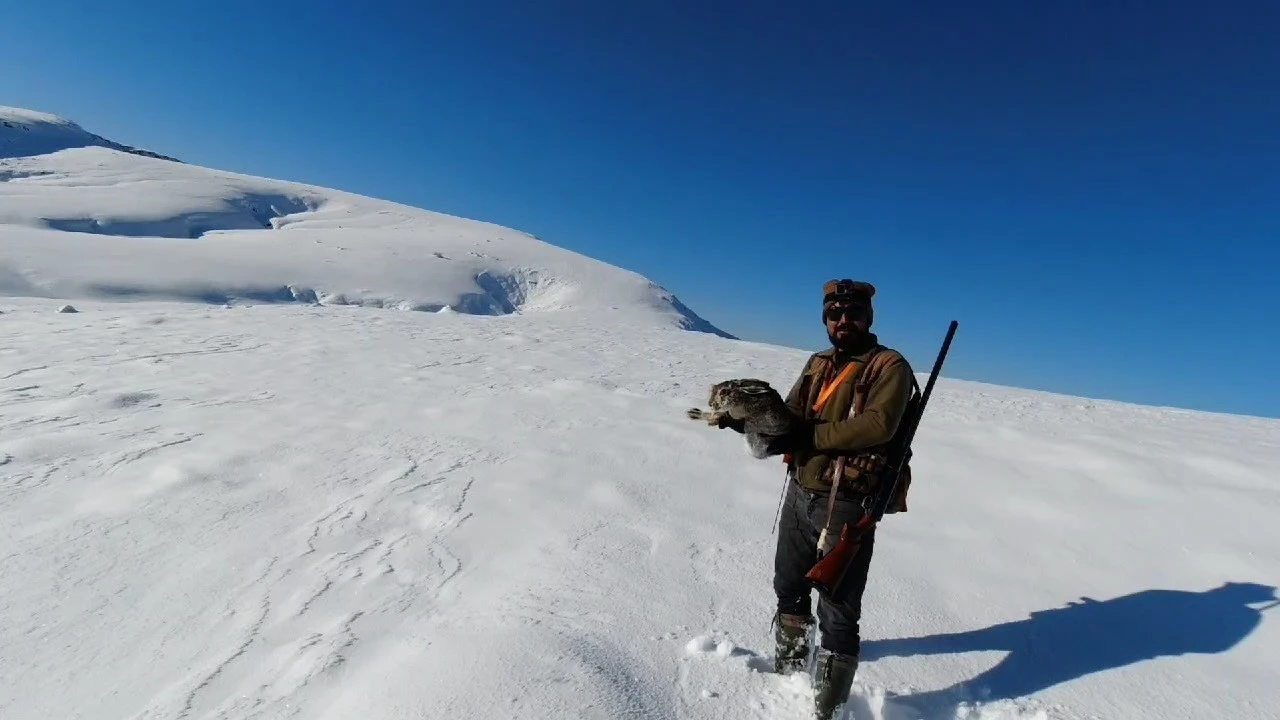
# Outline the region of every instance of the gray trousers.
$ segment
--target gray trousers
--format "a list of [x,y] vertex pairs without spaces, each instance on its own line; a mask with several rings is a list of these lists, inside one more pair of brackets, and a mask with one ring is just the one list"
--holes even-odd
[[[817,561],[817,542],[826,518],[830,494],[806,490],[791,480],[788,485],[779,520],[774,572],[774,586],[779,613],[806,616],[811,615],[811,586],[804,577]],[[862,598],[866,585],[875,539],[874,529],[862,537],[861,545],[852,562],[840,596],[830,599],[819,596],[817,619],[821,636],[820,647],[838,653],[857,657],[860,649],[860,622]],[[843,523],[855,524],[866,513],[857,500],[838,497],[834,506],[832,520],[826,541],[827,551],[837,543]]]

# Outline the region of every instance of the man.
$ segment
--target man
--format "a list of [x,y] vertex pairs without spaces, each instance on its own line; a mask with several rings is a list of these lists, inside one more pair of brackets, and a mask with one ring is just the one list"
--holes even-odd
[[[854,524],[866,513],[864,502],[875,493],[877,482],[873,454],[893,437],[914,387],[913,371],[900,353],[880,345],[870,328],[873,318],[872,299],[876,290],[870,283],[833,279],[823,287],[823,319],[832,347],[811,356],[785,400],[800,420],[796,431],[771,443],[768,453],[787,455],[788,484],[779,522],[774,571],[774,589],[777,597],[775,670],[785,673],[804,669],[812,623],[810,586],[805,576],[819,558],[818,540],[826,526],[822,554],[834,547],[844,523]],[[823,720],[833,717],[847,700],[859,660],[861,603],[874,544],[874,529],[863,538],[849,570],[849,577],[839,597],[819,599],[816,621],[821,635],[814,676],[816,715]],[[834,502],[830,498],[836,461],[842,456],[846,459]],[[860,413],[852,413],[858,382],[865,383],[864,405]],[[876,368],[872,378],[864,375],[868,367]]]

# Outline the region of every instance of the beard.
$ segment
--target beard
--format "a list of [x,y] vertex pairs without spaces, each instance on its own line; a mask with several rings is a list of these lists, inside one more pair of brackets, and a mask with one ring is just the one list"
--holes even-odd
[[838,336],[838,331],[834,329],[829,329],[827,334],[832,346],[840,351],[856,354],[867,347],[871,336],[869,331],[852,323],[838,329],[843,332],[843,336]]

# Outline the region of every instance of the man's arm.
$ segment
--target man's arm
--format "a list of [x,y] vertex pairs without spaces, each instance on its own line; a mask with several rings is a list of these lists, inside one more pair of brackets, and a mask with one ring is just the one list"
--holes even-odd
[[913,376],[909,364],[904,360],[895,363],[884,369],[868,393],[866,405],[862,413],[845,420],[819,424],[814,429],[813,446],[816,451],[853,452],[883,444],[892,438],[902,418],[913,388]]
[[805,417],[805,412],[804,403],[807,393],[802,393],[805,384],[805,380],[808,375],[814,359],[815,355],[811,355],[802,368],[800,373],[789,392],[785,398],[785,403],[792,412],[798,417]]

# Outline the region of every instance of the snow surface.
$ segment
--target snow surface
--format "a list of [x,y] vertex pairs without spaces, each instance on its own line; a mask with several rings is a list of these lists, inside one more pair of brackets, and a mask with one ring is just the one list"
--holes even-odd
[[[779,463],[750,459],[740,436],[694,424],[682,415],[719,378],[749,375],[786,383],[805,353],[664,328],[638,329],[561,314],[483,317],[289,305],[213,308],[186,304],[85,302],[76,315],[58,315],[53,302],[22,298],[0,303],[0,718],[804,718],[806,683],[765,673],[770,648],[772,525],[782,480]],[[1272,590],[1224,583],[1274,584],[1279,575],[1280,423],[1084,400],[943,380],[920,432],[910,512],[885,520],[866,600],[866,657],[857,684],[856,718],[1275,718],[1280,702],[1280,620],[1262,607]]]
[[[7,270],[0,293],[0,717],[24,720],[570,718],[805,719],[811,696],[805,677],[769,673],[773,523],[783,479],[780,462],[751,458],[741,437],[685,418],[716,380],[749,376],[788,386],[808,353],[687,331],[696,317],[643,278],[504,229],[340,193],[227,174],[95,146],[0,162],[0,261]],[[1280,422],[1089,400],[943,379],[917,438],[910,512],[884,520],[865,601],[864,656],[848,718],[949,720],[1280,718],[1280,623],[1274,587],[1280,577]],[[263,211],[262,198],[302,204],[266,210],[277,230],[205,231],[197,238],[173,237],[189,213],[209,213],[228,225]],[[384,311],[437,304],[477,314]],[[484,288],[478,269],[508,280],[502,292]],[[122,226],[157,230],[151,237],[109,235]],[[961,326],[952,353],[973,353]]]

